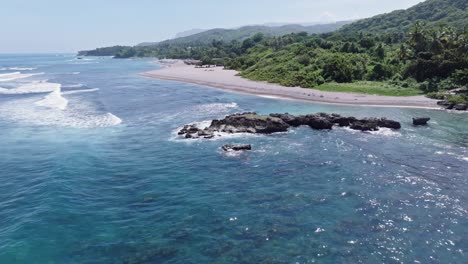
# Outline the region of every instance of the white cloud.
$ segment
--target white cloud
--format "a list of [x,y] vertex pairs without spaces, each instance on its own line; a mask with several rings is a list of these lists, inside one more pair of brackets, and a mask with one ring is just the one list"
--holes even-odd
[[338,20],[338,16],[333,13],[327,11],[323,11],[318,17],[318,21],[321,22],[334,22]]

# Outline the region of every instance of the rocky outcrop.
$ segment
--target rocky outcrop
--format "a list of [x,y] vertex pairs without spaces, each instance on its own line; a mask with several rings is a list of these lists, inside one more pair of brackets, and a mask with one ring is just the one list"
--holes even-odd
[[457,104],[455,103],[450,102],[446,100],[442,101],[437,102],[438,105],[448,110],[452,109],[460,111],[466,111],[468,108],[468,104],[460,103]]
[[299,118],[293,115],[291,115],[287,113],[283,114],[270,114],[271,117],[280,118],[284,122],[291,126],[296,127],[303,125],[304,125],[302,120]]
[[213,138],[214,136],[214,131],[213,131],[208,128],[201,129],[197,127],[198,126],[191,124],[193,125],[185,125],[178,133],[178,135],[184,135],[186,139],[187,138],[198,138],[202,137],[208,139]]
[[332,129],[333,125],[333,123],[331,120],[324,117],[316,116],[309,116],[307,117],[306,118],[306,125],[307,125],[313,129],[321,130],[328,129]]
[[290,126],[281,119],[276,117],[260,115],[258,115],[255,113],[243,113],[241,114],[236,114],[228,116],[221,120],[213,120],[209,128],[209,129],[221,132],[234,133],[253,133],[268,134],[280,132],[286,132]]
[[431,120],[430,119],[429,117],[422,117],[420,118],[413,118],[413,125],[418,126],[427,125],[427,122]]
[[446,109],[453,109],[453,108],[455,104],[445,100],[443,101],[438,101],[437,104],[438,105]]
[[186,125],[177,133],[188,138],[214,138],[216,132],[232,133],[251,133],[268,134],[280,132],[286,132],[291,127],[308,126],[313,129],[320,130],[330,130],[336,125],[362,131],[377,131],[381,127],[396,129],[400,129],[402,125],[398,122],[384,118],[372,118],[358,119],[354,117],[344,117],[338,114],[319,113],[306,115],[295,116],[287,113],[282,114],[259,115],[252,112],[236,114],[227,116],[223,119],[219,120],[213,120],[208,128],[200,128],[195,125]]
[[251,150],[252,148],[250,144],[244,145],[235,145],[229,144],[222,146],[222,148],[225,151],[240,151]]
[[454,109],[460,111],[464,111],[468,109],[468,105],[466,104],[455,104],[453,107]]
[[354,130],[359,130],[364,132],[367,131],[378,131],[379,129],[377,125],[377,122],[369,121],[371,120],[367,120],[363,119],[365,120],[359,120],[350,124],[350,128]]

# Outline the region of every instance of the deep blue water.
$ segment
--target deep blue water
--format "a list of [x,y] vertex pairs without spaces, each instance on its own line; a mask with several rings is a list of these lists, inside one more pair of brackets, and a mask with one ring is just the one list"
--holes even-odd
[[[468,249],[468,114],[416,109],[357,107],[315,104],[234,94],[194,85],[140,78],[137,74],[158,67],[149,60],[114,60],[107,58],[76,59],[73,55],[0,55],[0,221],[0,263],[402,263],[466,263]],[[315,131],[305,127],[287,133],[264,136],[237,136],[208,141],[187,141],[176,138],[174,132],[184,124],[208,120],[241,111],[302,113],[331,112],[360,117],[383,116],[401,121],[404,128],[400,132],[384,131],[374,134],[360,133],[342,129]],[[251,143],[254,151],[237,155],[226,155],[218,148],[225,143]],[[412,127],[412,116],[431,116],[430,127]]]

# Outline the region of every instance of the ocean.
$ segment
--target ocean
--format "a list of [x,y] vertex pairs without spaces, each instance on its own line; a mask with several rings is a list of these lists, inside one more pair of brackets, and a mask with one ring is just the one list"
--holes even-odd
[[[196,85],[142,78],[137,74],[158,68],[151,59],[117,60],[101,57],[78,59],[73,54],[45,55],[0,55],[0,263],[300,263],[466,263],[468,251],[468,114],[438,110],[327,105],[235,94]],[[373,133],[364,133],[338,128],[328,131],[317,131],[306,127],[294,128],[290,132],[268,135],[244,135],[226,136],[212,140],[187,140],[178,138],[176,131],[184,125],[223,117],[228,114],[246,111],[300,114],[323,112],[360,117],[386,117],[402,122],[401,131],[383,130]],[[226,154],[219,148],[226,143],[252,144],[252,152]],[[428,127],[413,127],[412,117],[431,116]]]

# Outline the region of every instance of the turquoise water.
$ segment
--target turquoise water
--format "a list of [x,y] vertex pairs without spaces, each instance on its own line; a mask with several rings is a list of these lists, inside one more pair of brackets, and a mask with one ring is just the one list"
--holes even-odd
[[[150,60],[114,60],[107,58],[76,59],[73,55],[0,55],[0,263],[465,263],[468,252],[468,115],[432,110],[336,106],[263,98],[229,93],[194,85],[140,78],[137,73],[157,68]],[[315,131],[305,127],[294,129],[288,133],[265,136],[244,135],[208,141],[187,141],[176,138],[175,131],[184,124],[208,120],[241,111],[302,113],[331,112],[360,117],[383,116],[401,121],[404,128],[398,132],[387,130],[372,134],[354,132],[349,130]],[[218,148],[225,143],[251,143],[254,151],[237,155],[226,155]],[[431,116],[430,127],[412,127],[412,116]]]

